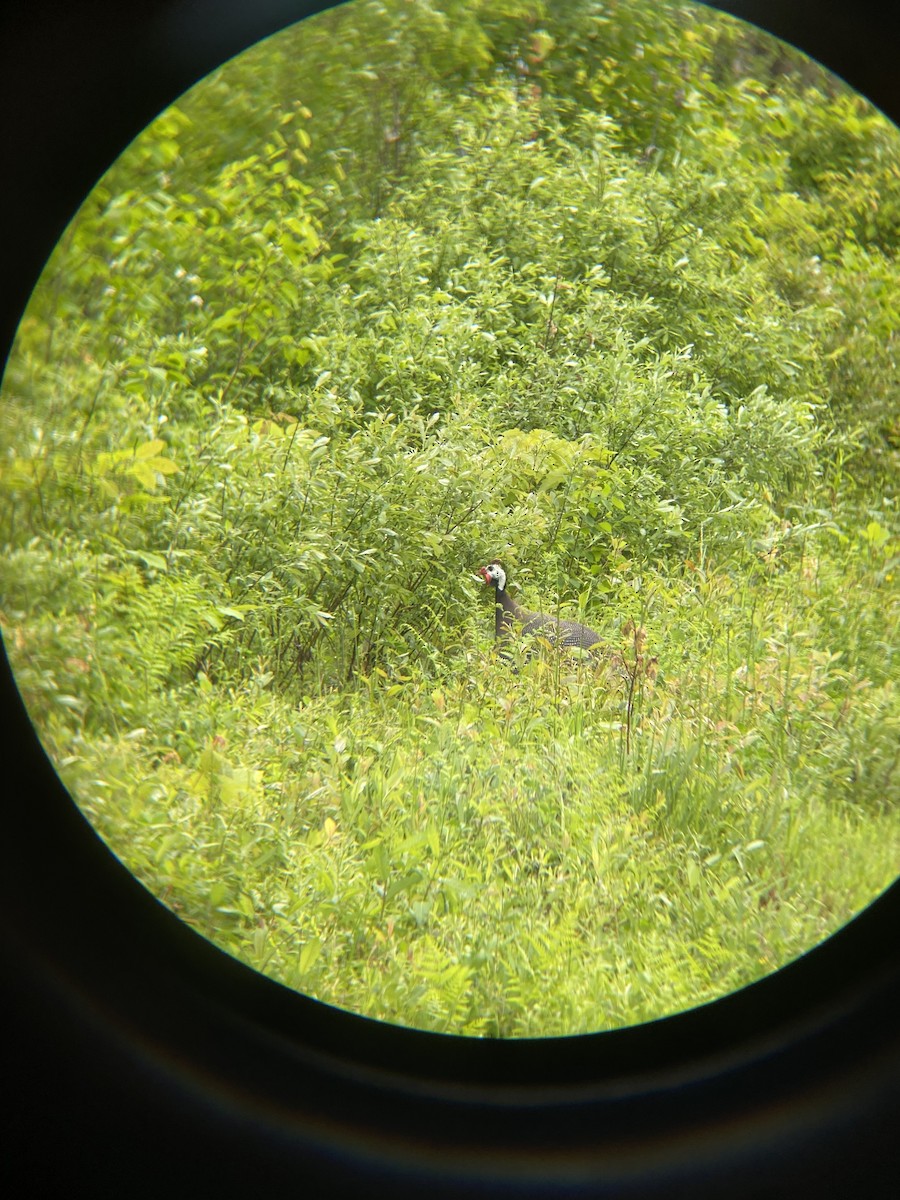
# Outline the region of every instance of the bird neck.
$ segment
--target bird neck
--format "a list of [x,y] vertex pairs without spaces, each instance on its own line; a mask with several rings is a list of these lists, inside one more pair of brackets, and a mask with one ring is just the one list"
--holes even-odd
[[498,587],[496,591],[495,624],[495,634],[497,638],[504,636],[511,628],[514,619],[521,619],[522,609],[509,595],[506,590]]

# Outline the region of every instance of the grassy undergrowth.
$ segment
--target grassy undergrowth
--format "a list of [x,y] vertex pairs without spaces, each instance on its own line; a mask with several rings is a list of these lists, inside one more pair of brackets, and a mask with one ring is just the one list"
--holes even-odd
[[[408,1025],[487,1036],[554,1035],[637,1023],[710,1000],[796,958],[850,918],[890,884],[899,865],[900,429],[896,405],[900,279],[900,138],[895,127],[820,68],[710,9],[618,2],[609,20],[588,0],[547,6],[538,29],[532,2],[344,4],[228,63],[156,120],[100,181],[52,255],[21,323],[0,394],[0,621],[18,682],[36,726],[76,801],[127,866],[186,922],[260,971],[333,1004]],[[490,598],[471,572],[499,553],[528,607],[583,619],[609,642],[603,670],[550,657],[512,667],[492,655]]]
[[[404,679],[376,673],[353,689],[293,699],[272,689],[264,673],[226,691],[203,676],[189,686],[148,694],[143,724],[111,737],[92,737],[59,692],[29,695],[66,782],[102,835],[143,882],[193,927],[267,975],[330,1003],[383,1019],[435,1030],[490,1036],[546,1036],[609,1028],[653,1019],[720,996],[788,962],[837,929],[893,880],[900,857],[900,823],[897,818],[900,705],[891,677],[898,608],[886,549],[876,556],[862,539],[836,563],[808,554],[763,563],[751,589],[744,577],[697,567],[646,600],[647,649],[661,658],[656,680],[595,672],[589,663],[537,658],[517,672],[495,657],[487,639],[490,613],[473,611],[470,647]],[[70,657],[102,687],[83,622],[74,621]],[[604,631],[629,663],[629,640],[612,610]],[[41,647],[19,643],[34,668]]]

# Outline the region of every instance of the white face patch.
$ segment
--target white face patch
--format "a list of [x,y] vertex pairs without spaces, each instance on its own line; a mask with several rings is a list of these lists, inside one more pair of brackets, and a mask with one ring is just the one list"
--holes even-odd
[[487,584],[496,584],[498,590],[504,590],[506,582],[506,574],[502,567],[498,562],[493,562],[485,566],[479,568],[477,573],[483,580]]

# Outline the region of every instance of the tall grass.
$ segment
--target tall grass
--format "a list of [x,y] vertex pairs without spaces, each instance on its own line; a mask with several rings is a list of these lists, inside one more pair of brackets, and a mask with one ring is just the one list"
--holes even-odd
[[[375,672],[348,689],[288,698],[260,673],[227,690],[205,678],[152,696],[145,726],[107,737],[71,730],[72,709],[58,705],[45,726],[65,779],[102,834],[143,882],[192,926],[262,972],[330,1003],[390,1021],[448,1032],[504,1037],[568,1034],[649,1020],[717,997],[785,964],[834,931],[890,883],[900,861],[897,766],[900,718],[888,640],[897,623],[896,594],[883,578],[877,622],[871,619],[873,592],[886,559],[871,563],[856,547],[838,560],[798,555],[793,561],[760,564],[760,576],[691,569],[679,585],[658,590],[646,613],[646,654],[659,655],[659,676],[596,669],[591,662],[542,655],[517,667],[496,657],[488,640],[489,612],[473,613],[470,644],[407,677]],[[627,662],[634,635],[611,615],[605,633]]]

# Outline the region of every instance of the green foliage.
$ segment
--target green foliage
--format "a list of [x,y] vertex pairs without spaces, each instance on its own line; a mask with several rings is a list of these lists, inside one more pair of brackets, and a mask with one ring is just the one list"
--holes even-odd
[[[899,430],[896,406],[898,134],[885,120],[810,62],[720,14],[679,5],[383,2],[335,8],[227,64],[153,123],[97,186],[53,255],[20,327],[0,409],[3,570],[0,615],[21,690],[66,783],[111,846],[185,920],[260,970],[325,1000],[390,1020],[487,1037],[566,1033],[633,1023],[713,998],[787,962],[846,921],[893,878],[898,858]],[[500,554],[528,606],[586,620],[604,639],[597,659],[493,655],[491,605],[473,568]]]

